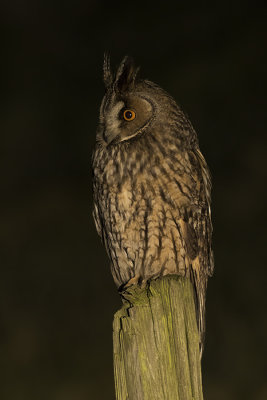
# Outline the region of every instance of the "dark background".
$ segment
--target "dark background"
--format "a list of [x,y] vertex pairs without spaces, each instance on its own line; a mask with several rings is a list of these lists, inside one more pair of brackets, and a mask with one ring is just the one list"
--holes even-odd
[[104,50],[109,50],[115,67],[125,54],[130,54],[141,67],[141,75],[158,83],[173,95],[189,115],[199,135],[200,145],[213,174],[213,212],[216,273],[209,283],[207,306],[207,337],[203,365],[205,400],[267,399],[266,322],[266,132],[266,7],[259,4],[216,2],[212,5],[189,2],[146,3],[87,1],[82,0],[58,2],[12,1],[1,1],[0,19],[1,61],[2,74],[0,118],[1,140],[1,212],[0,343],[0,398],[4,400],[59,400],[114,399],[112,360],[112,315],[120,306],[120,300],[112,280],[105,252],[95,231],[91,215],[92,201],[90,159],[95,137],[99,105],[103,94],[102,63]]

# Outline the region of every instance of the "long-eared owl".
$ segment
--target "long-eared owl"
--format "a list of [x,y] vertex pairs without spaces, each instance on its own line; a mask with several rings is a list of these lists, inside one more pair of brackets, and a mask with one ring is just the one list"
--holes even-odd
[[201,347],[204,339],[205,321],[205,297],[208,277],[213,273],[213,255],[211,247],[211,238],[212,230],[210,204],[211,180],[206,162],[200,151],[196,133],[188,119],[171,96],[152,81],[138,79],[138,71],[129,57],[124,58],[113,76],[108,57],[104,58],[104,82],[106,90],[101,106],[93,160],[93,184],[94,206],[93,214],[97,230],[102,239],[110,259],[113,278],[118,287],[127,286],[138,283],[142,284],[149,280],[168,274],[175,274],[188,277],[192,281],[196,295],[196,308]]

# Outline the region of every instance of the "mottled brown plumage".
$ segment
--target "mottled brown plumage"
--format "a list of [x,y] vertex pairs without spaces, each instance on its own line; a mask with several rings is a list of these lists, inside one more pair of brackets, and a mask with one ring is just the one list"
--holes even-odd
[[[200,151],[196,134],[190,122],[170,95],[150,81],[137,79],[137,72],[131,60],[127,57],[122,61],[114,77],[107,57],[104,63],[104,80],[106,91],[100,110],[100,117],[93,160],[94,218],[97,230],[102,239],[111,261],[112,275],[117,286],[144,283],[150,279],[169,274],[176,274],[189,277],[195,287],[197,316],[202,348],[204,339],[205,299],[207,280],[213,271],[213,254],[211,248],[211,237],[212,229],[210,209],[210,196],[211,186],[209,170],[203,156]],[[124,119],[124,110],[128,110],[136,117],[129,121]]]

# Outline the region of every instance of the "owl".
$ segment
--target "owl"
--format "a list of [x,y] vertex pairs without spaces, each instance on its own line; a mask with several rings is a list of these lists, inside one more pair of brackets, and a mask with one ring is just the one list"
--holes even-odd
[[131,58],[125,56],[114,75],[111,70],[109,58],[105,56],[103,69],[104,73],[105,94],[101,104],[99,120],[96,136],[96,143],[92,159],[94,208],[93,215],[97,231],[103,242],[111,262],[111,271],[116,284],[120,289],[136,284],[144,285],[148,281],[161,276],[176,274],[190,279],[194,287],[197,319],[200,336],[200,348],[203,348],[205,325],[205,298],[208,277],[213,274],[213,254],[211,246],[212,225],[211,220],[211,178],[206,162],[199,148],[197,135],[190,122],[172,97],[155,83],[138,78],[138,72]]

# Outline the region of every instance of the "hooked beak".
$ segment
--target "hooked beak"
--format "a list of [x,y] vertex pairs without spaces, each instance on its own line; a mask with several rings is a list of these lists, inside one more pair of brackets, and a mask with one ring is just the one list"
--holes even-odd
[[117,134],[115,130],[110,130],[105,126],[101,126],[103,127],[99,127],[99,129],[97,133],[97,136],[98,140],[103,141],[106,145],[106,147],[112,144],[114,144],[118,142],[119,141],[119,137],[118,132]]

